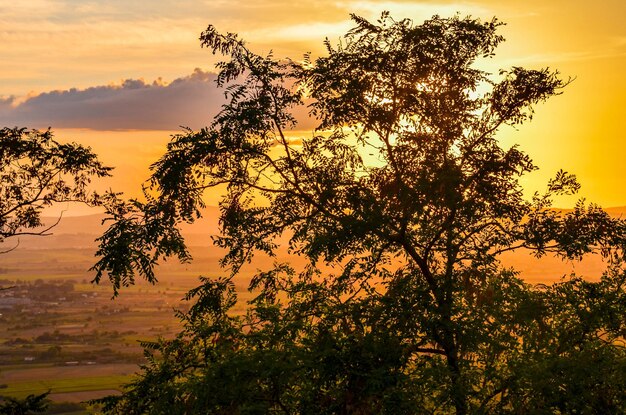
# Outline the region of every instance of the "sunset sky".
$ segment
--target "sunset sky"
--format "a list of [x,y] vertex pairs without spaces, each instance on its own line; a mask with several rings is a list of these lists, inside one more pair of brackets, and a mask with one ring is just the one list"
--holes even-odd
[[[517,130],[502,130],[501,137],[506,146],[518,142],[542,169],[524,181],[529,192],[544,189],[546,181],[560,168],[576,173],[583,186],[580,195],[605,207],[626,205],[626,150],[625,146],[626,96],[626,2],[622,0],[549,0],[513,1],[491,0],[454,2],[440,1],[305,1],[161,0],[143,1],[121,0],[96,1],[78,0],[0,0],[0,126],[52,127],[60,141],[78,141],[92,147],[106,163],[117,167],[115,178],[106,184],[135,195],[147,174],[146,167],[159,156],[168,137],[182,125],[197,128],[209,124],[223,94],[214,87],[213,65],[217,59],[199,45],[198,36],[211,23],[223,32],[238,32],[256,52],[265,53],[272,49],[276,57],[300,58],[304,52],[322,54],[324,36],[335,43],[350,27],[349,12],[374,19],[387,9],[396,18],[410,17],[417,23],[434,15],[451,16],[457,13],[488,19],[495,17],[508,24],[501,30],[507,41],[500,46],[487,68],[493,72],[516,65],[531,68],[551,67],[575,79],[562,94],[539,106],[533,121]],[[572,205],[573,198],[558,203]]]

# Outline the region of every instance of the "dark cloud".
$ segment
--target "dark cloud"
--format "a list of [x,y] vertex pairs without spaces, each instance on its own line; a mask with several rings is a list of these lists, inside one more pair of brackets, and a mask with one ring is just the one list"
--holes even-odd
[[[214,117],[225,103],[224,90],[217,88],[215,74],[196,69],[191,75],[177,79],[166,85],[159,80],[149,83],[139,79],[128,79],[117,85],[92,87],[82,90],[73,88],[68,90],[47,92],[27,98],[21,102],[15,97],[0,99],[0,126],[16,126],[43,129],[50,127],[55,128],[83,128],[97,130],[177,130],[182,126],[197,129],[209,125]],[[298,129],[312,129],[315,125],[315,121],[309,118],[307,109],[302,106],[295,109],[294,114],[299,121]]]
[[181,126],[197,128],[210,124],[211,119],[219,110],[224,101],[223,91],[218,89],[215,84],[215,74],[196,69],[191,75],[177,79],[168,84],[163,84],[160,80],[149,83],[142,80],[130,79],[123,81],[121,85],[91,87],[83,90],[73,89],[48,92],[28,98],[21,103],[14,97],[0,100],[0,126],[25,126],[31,128],[83,128],[99,130],[176,130]]

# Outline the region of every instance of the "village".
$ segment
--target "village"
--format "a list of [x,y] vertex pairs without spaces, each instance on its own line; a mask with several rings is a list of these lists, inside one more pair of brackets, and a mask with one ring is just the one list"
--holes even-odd
[[173,337],[180,325],[172,309],[186,310],[187,304],[182,300],[183,290],[170,286],[157,288],[145,285],[133,288],[115,301],[111,301],[111,287],[106,285],[92,285],[88,279],[55,275],[32,279],[21,275],[17,279],[6,275],[0,279],[0,374],[0,396],[20,397],[51,391],[49,397],[54,404],[51,408],[65,408],[69,402],[78,402],[120,392],[123,384],[130,382],[144,359],[140,342]]

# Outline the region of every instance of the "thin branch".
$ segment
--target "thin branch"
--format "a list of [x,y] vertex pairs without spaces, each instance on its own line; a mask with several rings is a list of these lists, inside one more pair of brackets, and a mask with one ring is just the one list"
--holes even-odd
[[[0,254],[5,254],[10,252],[14,250],[20,245],[20,241],[18,237],[18,239],[16,245],[11,248],[8,249],[3,251],[0,251]],[[15,235],[10,235],[13,236]]]

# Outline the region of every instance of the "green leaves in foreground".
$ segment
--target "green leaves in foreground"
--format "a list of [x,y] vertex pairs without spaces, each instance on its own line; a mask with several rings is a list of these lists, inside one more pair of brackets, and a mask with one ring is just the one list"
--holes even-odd
[[29,394],[25,399],[19,399],[8,397],[4,397],[2,401],[0,401],[0,414],[5,415],[26,415],[30,414],[43,413],[46,411],[49,401],[47,397],[50,392],[38,395]]

